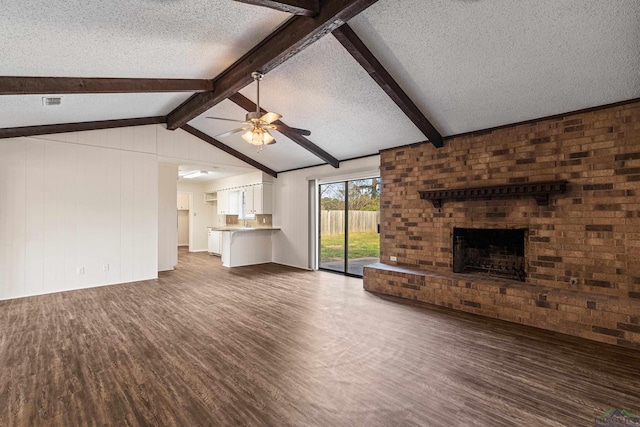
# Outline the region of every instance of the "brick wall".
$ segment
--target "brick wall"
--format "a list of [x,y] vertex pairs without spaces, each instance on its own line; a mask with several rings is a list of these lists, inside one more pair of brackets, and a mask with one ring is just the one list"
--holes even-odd
[[[428,297],[429,280],[424,280],[423,289],[402,288],[406,296],[442,305],[457,304],[457,308],[583,336],[617,344],[640,343],[640,326],[633,327],[634,309],[640,310],[640,102],[614,107],[449,139],[442,149],[423,144],[384,151],[381,155],[382,194],[381,209],[381,262],[421,271],[431,271],[449,277],[452,265],[453,228],[528,228],[525,250],[527,278],[520,286],[533,290],[528,302],[516,306],[515,311],[527,312],[525,321],[515,315],[507,316],[496,310],[498,298],[507,299],[496,286],[493,299],[484,295],[486,310],[473,306],[480,303],[464,297],[464,290],[455,289],[456,298]],[[418,190],[440,189],[555,180],[569,181],[566,193],[551,196],[549,206],[538,206],[534,198],[521,197],[506,199],[444,201],[442,208],[436,208],[428,201],[419,199]],[[551,295],[573,294],[577,306],[589,311],[566,317],[585,333],[566,327],[550,326],[547,318],[552,312],[537,309],[563,310],[539,300],[540,290]],[[390,285],[391,279],[379,280],[390,271],[370,269],[365,274],[365,288],[398,295],[403,291]],[[557,323],[566,323],[563,314],[553,313]],[[507,286],[514,294],[518,285]],[[465,275],[460,280],[468,282],[473,279]],[[577,284],[571,284],[570,278],[577,278]]]

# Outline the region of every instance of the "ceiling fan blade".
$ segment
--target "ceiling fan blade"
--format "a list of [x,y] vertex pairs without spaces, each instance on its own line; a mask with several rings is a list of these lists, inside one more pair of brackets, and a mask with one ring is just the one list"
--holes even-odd
[[242,127],[240,128],[234,129],[230,131],[222,133],[218,135],[214,136],[214,138],[221,138],[229,136],[233,134],[237,133],[250,129],[250,127]]
[[246,121],[239,120],[233,119],[224,118],[216,117],[205,117],[208,119],[221,120],[235,122],[242,123],[246,123]]
[[309,136],[311,135],[311,132],[308,130],[296,128],[289,127],[284,125],[273,125],[275,130],[282,132],[285,131],[283,132],[291,131],[300,134],[300,135]]
[[276,113],[270,112],[268,112],[261,117],[260,120],[264,121],[269,124],[275,121],[280,119],[282,116]]

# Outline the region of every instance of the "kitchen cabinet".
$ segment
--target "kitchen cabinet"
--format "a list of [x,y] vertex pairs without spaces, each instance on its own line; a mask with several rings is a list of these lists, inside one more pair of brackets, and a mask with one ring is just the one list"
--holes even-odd
[[262,183],[234,190],[221,190],[217,192],[217,215],[239,215],[242,203],[242,197],[244,197],[244,214],[272,214],[272,187],[270,183]]
[[220,255],[222,247],[222,232],[218,230],[209,229],[208,234],[208,253],[215,255]]
[[229,190],[222,190],[217,192],[217,214],[220,215],[224,215],[228,214],[229,206]]
[[268,183],[263,183],[248,187],[245,191],[245,214],[272,214],[272,185]]
[[178,193],[177,196],[177,209],[180,210],[189,210],[189,194],[187,193]]

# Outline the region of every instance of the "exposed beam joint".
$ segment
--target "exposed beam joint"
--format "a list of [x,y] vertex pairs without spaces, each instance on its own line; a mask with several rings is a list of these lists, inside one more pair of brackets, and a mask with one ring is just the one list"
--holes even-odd
[[319,0],[282,0],[278,1],[274,0],[234,0],[243,3],[265,7],[288,13],[309,17],[315,16],[320,10]]
[[86,78],[64,77],[0,77],[0,95],[61,94],[104,93],[139,93],[162,92],[208,92],[214,89],[213,80],[197,79],[158,79],[136,78]]
[[0,139],[35,136],[39,135],[64,133],[114,128],[158,124],[166,122],[164,116],[127,119],[99,121],[45,125],[32,126],[8,128],[4,128],[0,129]]
[[[318,157],[335,168],[339,168],[339,160],[332,156],[302,135],[292,131],[283,130],[278,131],[305,149]],[[256,104],[252,101],[240,93],[237,93],[228,98],[246,111],[256,111]],[[286,124],[279,120],[273,123],[286,126]],[[267,113],[267,111],[261,108],[261,113]]]
[[260,170],[277,179],[277,172],[256,161],[210,136],[189,125],[183,125],[181,129],[219,149]]
[[334,36],[387,94],[400,108],[405,114],[429,140],[435,147],[443,147],[443,138],[440,134],[377,59],[350,27],[346,23],[332,32]]
[[321,6],[320,12],[313,18],[298,16],[292,17],[245,55],[214,79],[214,92],[197,93],[167,116],[167,128],[173,130],[180,127],[238,91],[252,82],[251,72],[256,71],[267,73],[322,37],[335,29],[376,2],[376,0],[324,0]]

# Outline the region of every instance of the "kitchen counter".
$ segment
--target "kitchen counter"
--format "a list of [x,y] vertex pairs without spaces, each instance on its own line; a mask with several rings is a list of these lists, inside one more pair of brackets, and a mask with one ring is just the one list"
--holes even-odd
[[208,227],[209,229],[222,232],[221,258],[223,267],[233,267],[260,264],[272,262],[272,235],[281,229],[276,227]]
[[280,230],[280,228],[272,227],[207,227],[210,229],[220,231],[236,231],[240,232],[257,231],[264,231],[262,230],[273,231]]

